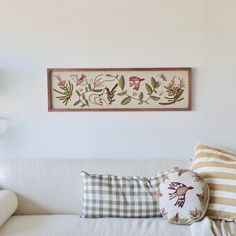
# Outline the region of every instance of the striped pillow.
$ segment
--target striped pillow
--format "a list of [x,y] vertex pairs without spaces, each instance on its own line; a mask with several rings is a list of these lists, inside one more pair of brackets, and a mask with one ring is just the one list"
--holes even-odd
[[212,218],[215,219],[236,220],[236,153],[229,151],[204,145],[197,145],[195,149],[195,153],[191,168],[194,171],[202,175],[208,184],[211,195],[207,215]]

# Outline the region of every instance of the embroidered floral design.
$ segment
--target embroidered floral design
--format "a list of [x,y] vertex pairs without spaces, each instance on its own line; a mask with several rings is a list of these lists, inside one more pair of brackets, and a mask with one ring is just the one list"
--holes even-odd
[[178,224],[180,219],[179,214],[180,213],[176,213],[170,220],[172,222]]
[[97,94],[93,94],[89,95],[89,99],[88,97],[89,102],[96,105],[101,106],[105,103],[106,103],[106,100],[102,98]]
[[192,221],[187,218],[180,218],[179,213],[176,213],[169,221],[172,223],[176,224],[185,225],[190,224]]
[[167,217],[168,213],[165,208],[162,208],[161,210],[161,214],[165,219]]
[[109,104],[112,104],[112,102],[116,101],[114,98],[116,90],[115,89],[117,88],[118,84],[119,83],[115,84],[113,88],[111,90],[107,87],[105,88],[106,90],[107,98],[109,102]]
[[57,75],[55,76],[58,81],[58,86],[61,86],[59,87],[64,86],[65,86],[66,82],[66,81],[61,79],[60,75]]
[[100,88],[104,87],[106,83],[111,83],[109,82],[116,81],[114,80],[118,77],[114,76],[113,76],[109,74],[103,75],[105,74],[101,74],[97,75],[94,79],[94,81],[92,78],[91,82],[93,83],[92,89],[93,91]]
[[88,107],[93,106],[106,107],[113,104],[125,106],[132,102],[134,106],[141,105],[148,105],[156,103],[161,106],[163,105],[174,104],[184,99],[183,93],[185,89],[185,80],[176,76],[168,78],[163,73],[143,78],[134,74],[125,78],[125,74],[122,73],[118,74],[109,74],[104,73],[92,75],[86,72],[81,73],[67,74],[68,78],[62,79],[60,73],[54,76],[57,81],[56,87],[52,88],[57,95],[56,98],[66,106],[71,100],[73,106]]
[[88,84],[87,79],[86,80],[87,76],[83,74],[80,75],[76,74],[72,74],[74,75],[70,75],[73,81],[75,82],[76,86],[80,86],[78,85],[84,86]]
[[[183,169],[176,169],[175,171],[168,174],[169,178],[168,183],[161,183],[160,190],[164,197],[159,198],[160,204],[161,213],[163,217],[168,219],[170,223],[179,224],[190,224],[199,220],[203,217],[206,211],[208,200],[209,189],[207,185],[202,178],[190,171]],[[166,172],[162,173],[166,175]],[[186,181],[183,180],[186,179]]]
[[200,194],[196,194],[200,202],[203,202],[205,198],[204,194],[202,193]]
[[169,200],[171,200],[177,197],[178,198],[175,204],[173,205],[176,206],[181,207],[181,209],[184,205],[185,201],[185,197],[186,193],[188,190],[192,190],[194,188],[191,186],[188,187],[182,183],[176,182],[171,182],[169,185],[168,189],[173,190],[175,191],[171,193],[169,193]]
[[131,88],[132,86],[134,90],[139,90],[141,81],[142,81],[146,80],[144,78],[140,78],[136,76],[133,76],[129,78],[129,84]]
[[164,183],[169,180],[169,179],[168,175],[163,175],[162,178],[162,180]]
[[69,100],[71,100],[71,96],[73,95],[73,85],[70,81],[66,81],[61,79],[60,75],[57,75],[55,76],[58,81],[57,85],[59,86],[60,90],[54,89],[52,90],[59,94],[61,95],[57,96],[56,97],[56,98],[62,101],[65,106],[66,106]]
[[194,182],[203,182],[203,177],[196,173],[194,173],[193,176],[195,178]]
[[195,209],[191,211],[192,210],[189,211],[190,217],[191,220],[195,221],[199,219],[200,219],[201,215],[202,215],[202,211],[197,209],[195,206]]
[[178,81],[179,83],[176,82],[176,77],[175,75],[167,86],[164,86],[166,90],[167,94],[168,95],[164,98],[167,99],[167,102],[162,102],[158,104],[162,105],[166,105],[175,104],[175,103],[180,101],[184,99],[184,97],[182,97],[184,90],[185,85],[183,79],[182,79],[178,77]]
[[205,185],[202,187],[202,193],[196,194],[196,197],[197,195],[199,201],[200,201],[201,207],[202,209],[206,209],[205,208],[207,204],[208,199],[207,197],[209,193],[208,187]]
[[179,169],[178,172],[178,176],[181,176],[182,174],[187,172],[189,170],[183,169]]
[[162,74],[161,73],[158,77],[156,82],[159,87],[163,82],[167,81],[166,77]]
[[158,199],[163,196],[163,195],[160,190],[161,189],[158,189],[156,194],[157,194]]

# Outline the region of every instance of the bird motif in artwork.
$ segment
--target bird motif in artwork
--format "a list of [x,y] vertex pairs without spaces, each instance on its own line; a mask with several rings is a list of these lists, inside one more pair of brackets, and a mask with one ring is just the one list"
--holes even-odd
[[184,205],[185,201],[185,197],[186,193],[188,190],[192,190],[194,188],[191,186],[188,187],[182,183],[176,182],[171,182],[169,185],[168,189],[173,190],[175,191],[171,193],[169,193],[169,200],[171,200],[177,197],[178,198],[174,206],[177,206],[182,208]]

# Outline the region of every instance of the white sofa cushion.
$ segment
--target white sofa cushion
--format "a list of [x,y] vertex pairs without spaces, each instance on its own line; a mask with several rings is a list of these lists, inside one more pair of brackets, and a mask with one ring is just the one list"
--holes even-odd
[[12,216],[0,229],[0,236],[112,236],[150,236],[165,235],[186,236],[190,236],[190,228],[185,226],[173,225],[169,224],[166,220],[162,218],[136,219],[109,218],[89,219],[83,219],[76,215],[40,215],[36,216]]
[[0,187],[3,189],[8,189],[13,191],[18,195],[19,205],[16,214],[77,214],[81,213],[82,197],[82,182],[80,174],[82,170],[86,170],[92,173],[105,174],[110,173],[116,175],[121,175],[125,176],[129,175],[152,176],[160,172],[178,165],[183,168],[188,168],[190,163],[186,160],[158,160],[22,160],[0,161]]
[[15,194],[15,193],[12,192],[8,190],[0,190],[0,226],[15,212],[18,205],[18,200]]

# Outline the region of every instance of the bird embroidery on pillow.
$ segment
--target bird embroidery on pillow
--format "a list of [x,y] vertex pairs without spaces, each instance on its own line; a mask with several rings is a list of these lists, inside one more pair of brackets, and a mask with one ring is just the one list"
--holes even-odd
[[184,205],[185,201],[185,197],[186,193],[188,190],[192,190],[194,188],[191,186],[187,187],[187,186],[181,183],[177,182],[171,182],[169,185],[168,189],[173,190],[175,191],[171,193],[169,193],[169,200],[171,200],[177,197],[178,198],[174,206],[177,206],[182,208]]

